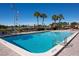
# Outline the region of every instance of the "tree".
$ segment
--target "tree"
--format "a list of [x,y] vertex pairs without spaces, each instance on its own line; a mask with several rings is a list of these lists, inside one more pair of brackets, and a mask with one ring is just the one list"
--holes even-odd
[[56,31],[56,24],[57,26],[56,21],[58,20],[58,16],[57,15],[53,15],[52,18],[53,21],[54,19],[54,25],[53,27]]
[[37,19],[37,25],[39,25],[39,19],[38,18],[40,17],[40,13],[39,12],[35,12],[34,15]]
[[65,18],[64,17],[61,13],[58,17],[59,17],[59,24],[61,20]]
[[53,15],[52,17],[52,21],[53,19],[55,24],[56,24],[56,20],[57,21],[59,16],[55,15]]
[[60,23],[63,18],[64,20],[64,16],[61,14],[59,15],[58,16],[59,24],[58,28],[59,27],[60,30]]
[[44,19],[47,18],[47,15],[43,13],[43,14],[40,15],[41,18],[43,18],[42,22],[42,26],[44,26]]
[[73,25],[77,25],[79,23],[75,22],[73,22],[71,23],[72,27]]
[[71,28],[75,28],[73,29],[78,28],[78,23],[76,22],[72,22],[71,24]]

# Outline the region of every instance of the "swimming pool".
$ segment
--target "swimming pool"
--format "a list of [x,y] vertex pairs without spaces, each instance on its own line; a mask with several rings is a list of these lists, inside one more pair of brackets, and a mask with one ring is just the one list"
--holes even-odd
[[3,37],[3,39],[19,47],[23,48],[23,49],[32,53],[43,53],[49,50],[63,41],[73,33],[70,32],[41,32],[39,33],[24,34],[16,35],[13,36]]

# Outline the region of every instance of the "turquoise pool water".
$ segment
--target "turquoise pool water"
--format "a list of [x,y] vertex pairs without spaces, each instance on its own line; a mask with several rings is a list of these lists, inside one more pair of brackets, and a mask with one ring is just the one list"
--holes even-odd
[[42,32],[40,33],[36,33],[28,34],[24,34],[20,35],[22,34],[18,35],[17,35],[5,37],[3,39],[11,43],[24,49],[32,53],[41,53],[45,52],[49,50],[64,40],[73,33],[69,32]]

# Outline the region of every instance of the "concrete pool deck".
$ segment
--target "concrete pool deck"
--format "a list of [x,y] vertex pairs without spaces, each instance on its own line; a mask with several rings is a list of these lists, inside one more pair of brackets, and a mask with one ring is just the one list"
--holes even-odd
[[79,56],[79,33],[68,45],[68,46],[63,49],[58,55],[59,56]]
[[[0,42],[0,56],[19,56],[19,54],[14,51],[6,46],[4,45]],[[73,38],[73,40],[74,40],[74,39]],[[61,53],[61,52],[60,51],[60,53]]]
[[15,52],[11,49],[7,47],[0,42],[0,56],[21,56]]

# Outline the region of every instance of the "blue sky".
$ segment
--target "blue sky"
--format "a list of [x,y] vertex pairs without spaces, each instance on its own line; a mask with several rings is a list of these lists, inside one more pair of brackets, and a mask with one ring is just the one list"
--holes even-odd
[[[70,22],[78,22],[79,18],[79,4],[75,4],[71,3],[70,4],[66,3],[60,4],[62,3],[58,4],[60,3],[55,4],[57,3],[47,3],[49,4],[44,3],[40,4],[42,3],[24,3],[26,4],[22,3],[24,4],[20,3],[19,4],[17,3],[16,2],[16,7],[19,12],[18,22],[16,23],[21,24],[28,25],[29,24],[30,25],[37,24],[36,21],[36,16],[35,18],[33,14],[35,13],[33,12],[39,11],[41,13],[46,13],[48,17],[45,19],[45,24],[51,24],[53,22],[51,16],[55,14],[63,14],[65,19],[61,21],[65,22],[63,21]],[[0,4],[0,24],[9,25],[13,25],[14,23],[14,13],[11,7],[11,4],[7,3],[9,4],[5,3],[7,4],[3,3],[5,4]],[[39,18],[40,22],[41,25],[41,20],[43,19]]]

